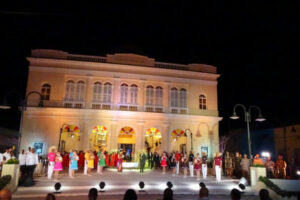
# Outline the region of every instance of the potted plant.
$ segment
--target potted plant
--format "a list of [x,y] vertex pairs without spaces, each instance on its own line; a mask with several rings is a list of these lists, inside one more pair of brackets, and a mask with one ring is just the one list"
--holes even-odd
[[19,165],[19,160],[15,159],[17,158],[13,158],[8,160],[7,160],[5,164],[3,164],[2,172],[2,176],[9,175],[11,176],[11,180],[7,187],[13,192],[16,191],[18,185],[19,177],[20,166]]

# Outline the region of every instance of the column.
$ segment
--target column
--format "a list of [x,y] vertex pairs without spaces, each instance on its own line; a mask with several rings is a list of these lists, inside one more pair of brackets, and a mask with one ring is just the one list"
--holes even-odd
[[145,122],[143,120],[139,120],[138,123],[138,133],[136,133],[136,153],[141,151],[145,149],[145,140],[144,125]]
[[85,121],[84,120],[81,124],[82,126],[80,127],[81,131],[80,136],[80,140],[84,140],[79,143],[83,144],[83,146],[82,150],[90,149],[89,138],[90,140],[90,135],[88,129],[89,125],[90,124]]
[[139,103],[139,111],[144,111],[145,99],[144,100],[145,96],[145,80],[141,80],[141,85],[139,89],[140,93],[139,91],[139,98],[140,96]]
[[162,140],[162,151],[166,151],[169,152],[171,151],[170,147],[171,149],[170,140],[170,124],[168,123],[164,123],[163,125]]
[[110,150],[116,150],[118,148],[117,143],[117,138],[118,140],[117,135],[118,135],[117,132],[116,128],[117,120],[111,120],[111,124],[110,137]]

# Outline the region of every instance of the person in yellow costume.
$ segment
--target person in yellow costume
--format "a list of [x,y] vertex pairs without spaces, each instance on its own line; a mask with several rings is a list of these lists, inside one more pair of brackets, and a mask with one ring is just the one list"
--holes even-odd
[[94,155],[92,151],[87,151],[85,154],[85,159],[87,162],[88,171],[88,175],[90,175],[91,171],[94,167]]

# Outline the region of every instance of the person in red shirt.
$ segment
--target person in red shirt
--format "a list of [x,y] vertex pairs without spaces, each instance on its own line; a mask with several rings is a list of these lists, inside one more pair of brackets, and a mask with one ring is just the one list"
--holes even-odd
[[221,181],[221,177],[222,161],[222,154],[220,153],[216,153],[216,158],[215,156],[213,164],[215,168],[216,178],[217,181]]
[[99,159],[98,156],[97,152],[95,151],[93,152],[94,156],[94,169],[97,169],[98,159]]
[[84,153],[81,151],[80,150],[78,164],[78,168],[81,169],[84,167]]
[[179,164],[181,160],[181,155],[177,150],[175,154],[176,164],[176,174],[179,174]]
[[109,166],[109,156],[107,152],[107,151],[104,152],[105,156],[105,165],[108,166]]

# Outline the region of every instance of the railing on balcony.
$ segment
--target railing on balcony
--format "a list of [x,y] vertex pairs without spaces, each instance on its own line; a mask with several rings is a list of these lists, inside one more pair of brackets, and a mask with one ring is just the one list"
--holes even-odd
[[67,108],[75,108],[80,109],[85,108],[85,102],[83,101],[64,101],[64,107]]
[[118,111],[119,110],[128,111],[138,111],[139,109],[139,105],[137,104],[121,103],[120,102],[117,106]]
[[151,105],[145,105],[144,107],[144,111],[147,112],[154,112],[163,113],[164,111],[164,107],[163,106]]
[[169,112],[175,114],[188,114],[188,108],[180,107],[170,107]]
[[[88,104],[90,106],[86,106],[86,102],[80,101],[61,101],[49,100],[45,100],[43,101],[44,105],[44,108],[72,108],[83,109],[85,108],[103,110],[113,110],[136,111],[145,112],[162,113],[185,114],[193,115],[214,116],[218,116],[218,111],[216,110],[204,110],[196,108],[188,108],[172,107],[168,107],[151,105],[147,105],[141,106],[133,104],[121,104],[121,103],[116,106],[115,106],[111,103],[92,102]],[[39,103],[39,99],[29,99],[27,102],[27,107],[38,107]]]
[[91,108],[94,109],[110,110],[114,109],[113,108],[113,107],[112,103],[104,103],[96,102],[92,102],[91,104]]

